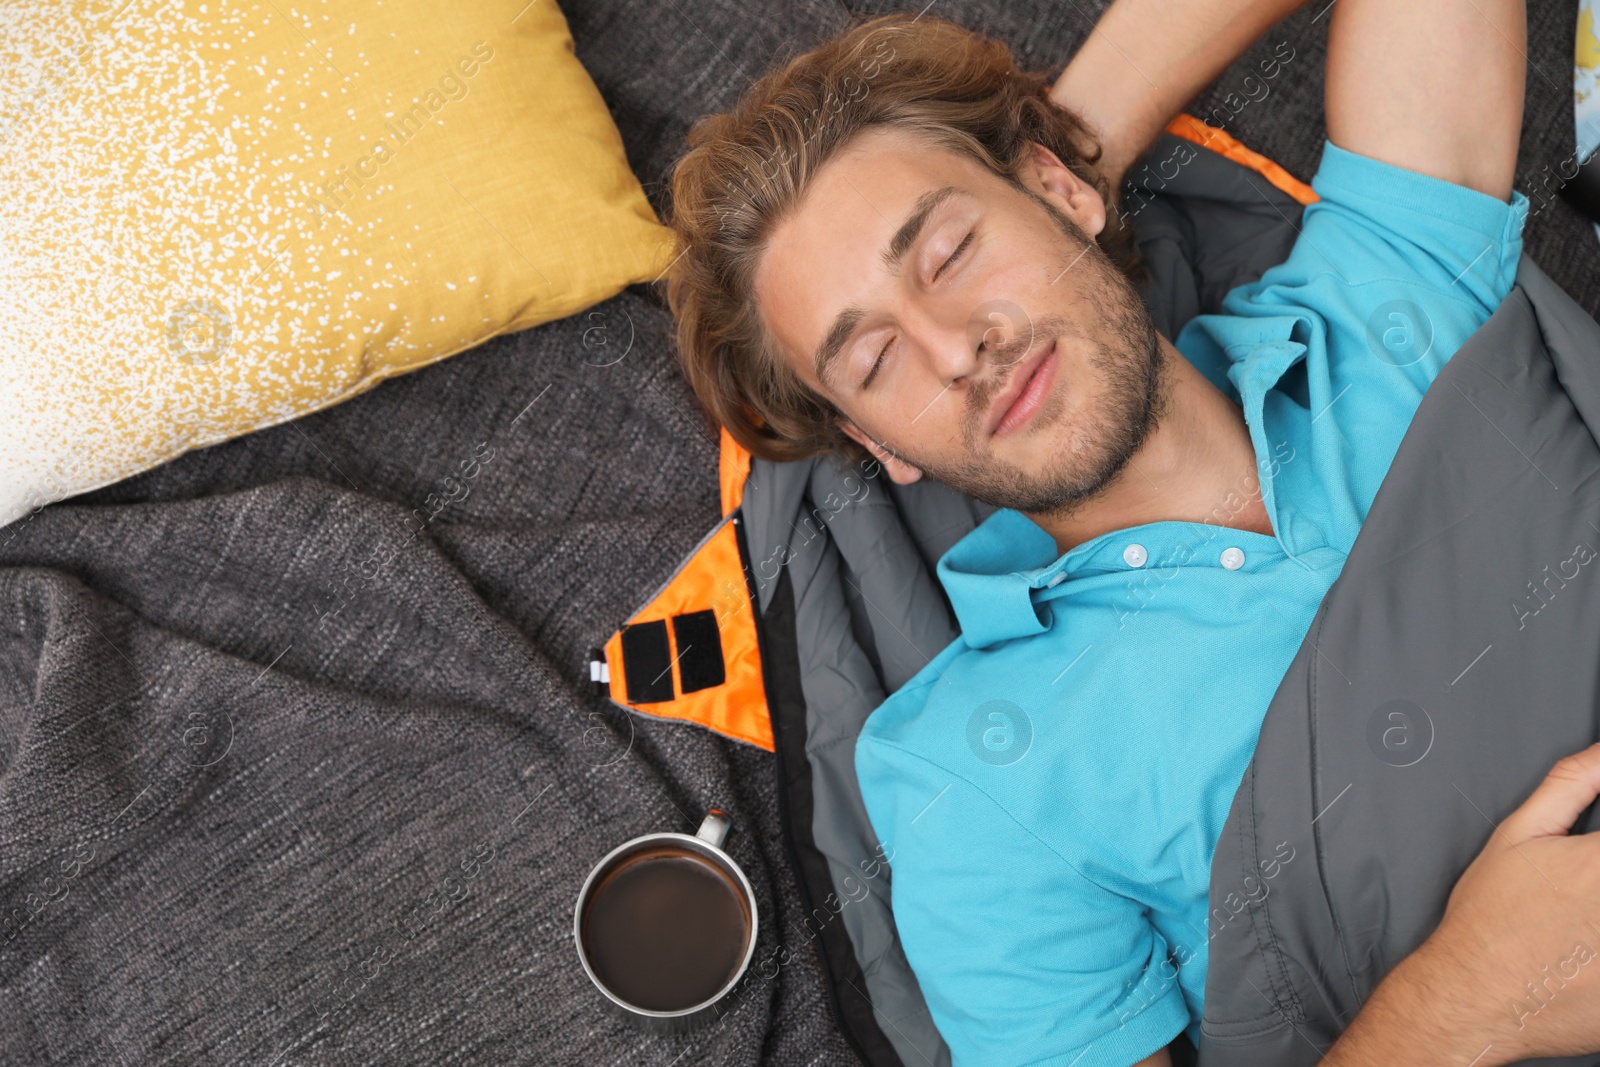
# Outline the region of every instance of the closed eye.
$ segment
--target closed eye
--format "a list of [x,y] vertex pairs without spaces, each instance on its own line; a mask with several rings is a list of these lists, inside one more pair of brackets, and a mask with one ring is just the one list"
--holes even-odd
[[[940,275],[956,261],[966,250],[975,236],[975,228],[967,234],[951,254],[936,270],[932,276],[932,281],[937,281]],[[892,339],[885,344],[868,373],[861,383],[860,388],[864,391],[876,376],[883,363]]]
[[949,257],[933,274],[932,280],[937,281],[940,275],[963,254],[969,245],[976,233],[975,229],[970,231]]

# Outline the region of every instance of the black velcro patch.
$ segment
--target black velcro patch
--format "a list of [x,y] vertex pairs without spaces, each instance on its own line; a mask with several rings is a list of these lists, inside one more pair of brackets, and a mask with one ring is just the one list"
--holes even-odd
[[632,703],[648,703],[668,701],[674,699],[674,687],[670,668],[671,658],[665,620],[658,620],[623,627],[621,636],[622,652],[627,698]]
[[688,693],[724,684],[726,677],[724,659],[715,613],[712,609],[673,616],[674,635],[679,651],[678,667],[683,692]]

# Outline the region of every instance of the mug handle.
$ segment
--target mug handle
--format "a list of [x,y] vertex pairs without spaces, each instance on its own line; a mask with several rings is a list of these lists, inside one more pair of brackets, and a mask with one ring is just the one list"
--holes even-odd
[[704,819],[695,836],[706,841],[715,847],[720,848],[726,838],[730,824],[730,819],[727,813],[719,809],[711,809]]

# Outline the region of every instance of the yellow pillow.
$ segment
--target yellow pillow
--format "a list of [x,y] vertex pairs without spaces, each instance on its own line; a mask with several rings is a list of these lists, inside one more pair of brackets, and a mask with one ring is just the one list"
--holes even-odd
[[670,263],[671,238],[646,201],[603,100],[575,56],[566,22],[553,0],[333,0],[307,5],[201,0],[82,0],[68,5],[9,4],[0,15],[0,206],[0,526],[50,501],[116,481],[187,451],[333,405],[391,377],[460,352],[497,335],[573,314],[637,282],[655,280]]

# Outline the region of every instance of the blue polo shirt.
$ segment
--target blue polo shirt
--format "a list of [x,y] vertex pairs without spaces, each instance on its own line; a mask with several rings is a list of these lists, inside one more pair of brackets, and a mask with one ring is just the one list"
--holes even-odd
[[[1515,191],[1508,202],[1324,143],[1298,238],[1287,260],[1227,294],[1221,313],[1191,319],[1174,346],[1243,408],[1275,537],[1230,527],[1247,500],[1243,483],[1205,522],[1159,521],[1108,532],[1059,555],[1050,535],[1016,510],[999,509],[941,557],[936,570],[957,614],[962,634],[872,713],[859,736],[854,759],[867,812],[891,865],[891,907],[906,956],[957,1067],[1127,1067],[1167,1045],[1181,1030],[1198,1046],[1209,939],[1229,915],[1207,916],[1211,857],[1271,698],[1348,553],[1423,394],[1449,356],[1489,317],[1513,284],[1529,200]],[[1239,899],[1260,899],[1279,867],[1263,866],[1261,885],[1238,887]],[[1263,863],[1314,863],[1289,847]]]

